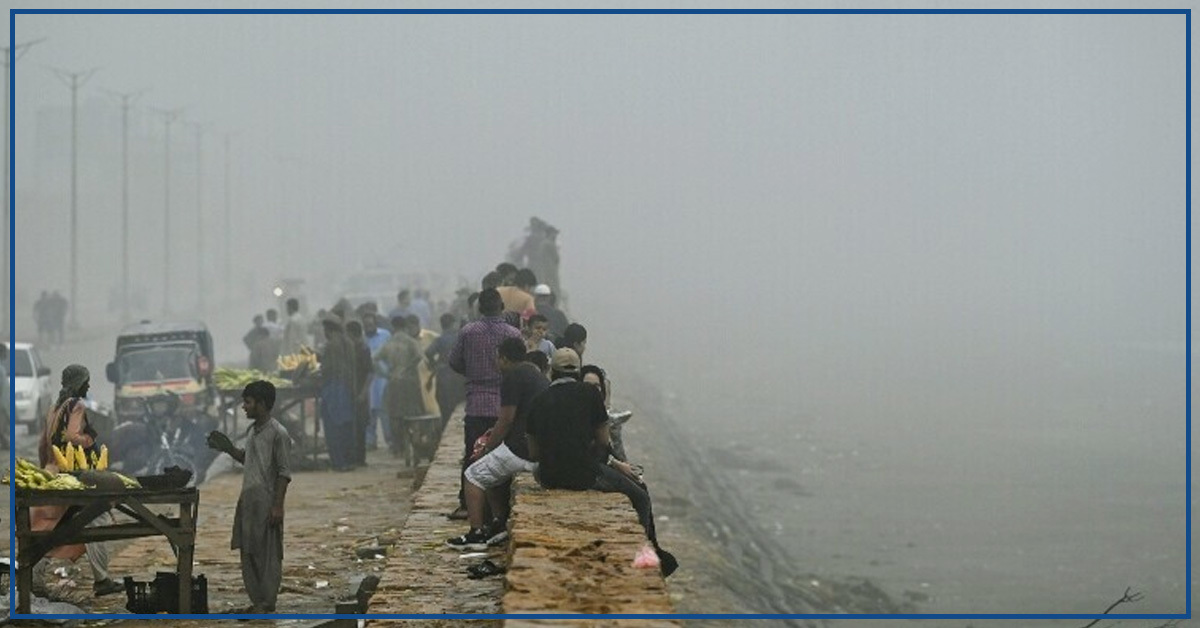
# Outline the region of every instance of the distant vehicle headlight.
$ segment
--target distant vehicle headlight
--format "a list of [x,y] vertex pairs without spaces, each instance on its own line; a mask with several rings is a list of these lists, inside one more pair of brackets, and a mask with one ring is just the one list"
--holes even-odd
[[280,297],[283,295],[284,291],[282,287],[276,287],[274,288],[273,293],[276,297]]

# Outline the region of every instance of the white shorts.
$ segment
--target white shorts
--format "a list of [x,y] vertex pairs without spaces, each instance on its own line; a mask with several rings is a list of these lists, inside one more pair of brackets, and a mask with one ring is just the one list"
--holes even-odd
[[472,484],[484,490],[494,488],[506,482],[520,472],[534,472],[537,468],[537,463],[526,460],[513,453],[505,444],[501,443],[498,447],[470,465],[465,472],[465,479]]

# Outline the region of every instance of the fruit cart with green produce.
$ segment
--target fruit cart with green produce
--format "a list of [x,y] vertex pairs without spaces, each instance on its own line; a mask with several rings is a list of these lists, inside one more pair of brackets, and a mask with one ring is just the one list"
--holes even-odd
[[[248,421],[240,421],[243,389],[248,383],[260,379],[271,382],[276,388],[276,399],[271,414],[287,428],[295,443],[293,450],[293,461],[299,469],[320,467],[319,456],[325,451],[320,436],[319,403],[320,392],[315,368],[304,367],[300,370],[284,371],[281,375],[287,375],[289,379],[253,370],[219,368],[214,376],[219,396],[223,431],[235,440],[251,425]],[[311,420],[311,437],[306,425]]]
[[[152,476],[135,480],[111,471],[84,466],[72,472],[52,472],[20,458],[11,482],[15,485],[15,531],[17,543],[17,614],[29,614],[34,565],[45,556],[76,558],[83,554],[83,544],[165,535],[177,557],[178,607],[182,612],[205,610],[194,608],[192,602],[193,579],[192,572],[199,493],[196,488],[186,486],[191,474]],[[177,517],[152,513],[150,506],[178,505]],[[86,527],[110,509],[115,512],[110,524]]]

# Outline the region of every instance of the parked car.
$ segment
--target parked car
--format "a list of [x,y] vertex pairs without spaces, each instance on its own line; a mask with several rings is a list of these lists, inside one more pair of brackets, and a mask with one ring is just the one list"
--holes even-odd
[[16,422],[27,425],[32,432],[39,433],[43,427],[45,419],[53,403],[56,392],[51,380],[51,370],[43,361],[38,351],[31,343],[4,343],[12,356],[14,381],[15,403],[14,411],[10,413]]

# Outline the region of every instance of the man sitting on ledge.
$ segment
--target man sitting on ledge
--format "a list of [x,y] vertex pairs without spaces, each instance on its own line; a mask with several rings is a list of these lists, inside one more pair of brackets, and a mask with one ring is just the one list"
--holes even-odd
[[531,401],[526,427],[528,451],[532,460],[539,462],[534,476],[543,487],[552,489],[587,490],[622,493],[629,497],[648,538],[658,554],[662,574],[667,577],[677,569],[678,563],[674,556],[659,546],[656,535],[650,498],[645,485],[630,465],[612,457],[607,412],[602,394],[597,387],[580,382],[581,359],[573,349],[562,348],[555,351],[552,360],[553,384]]

